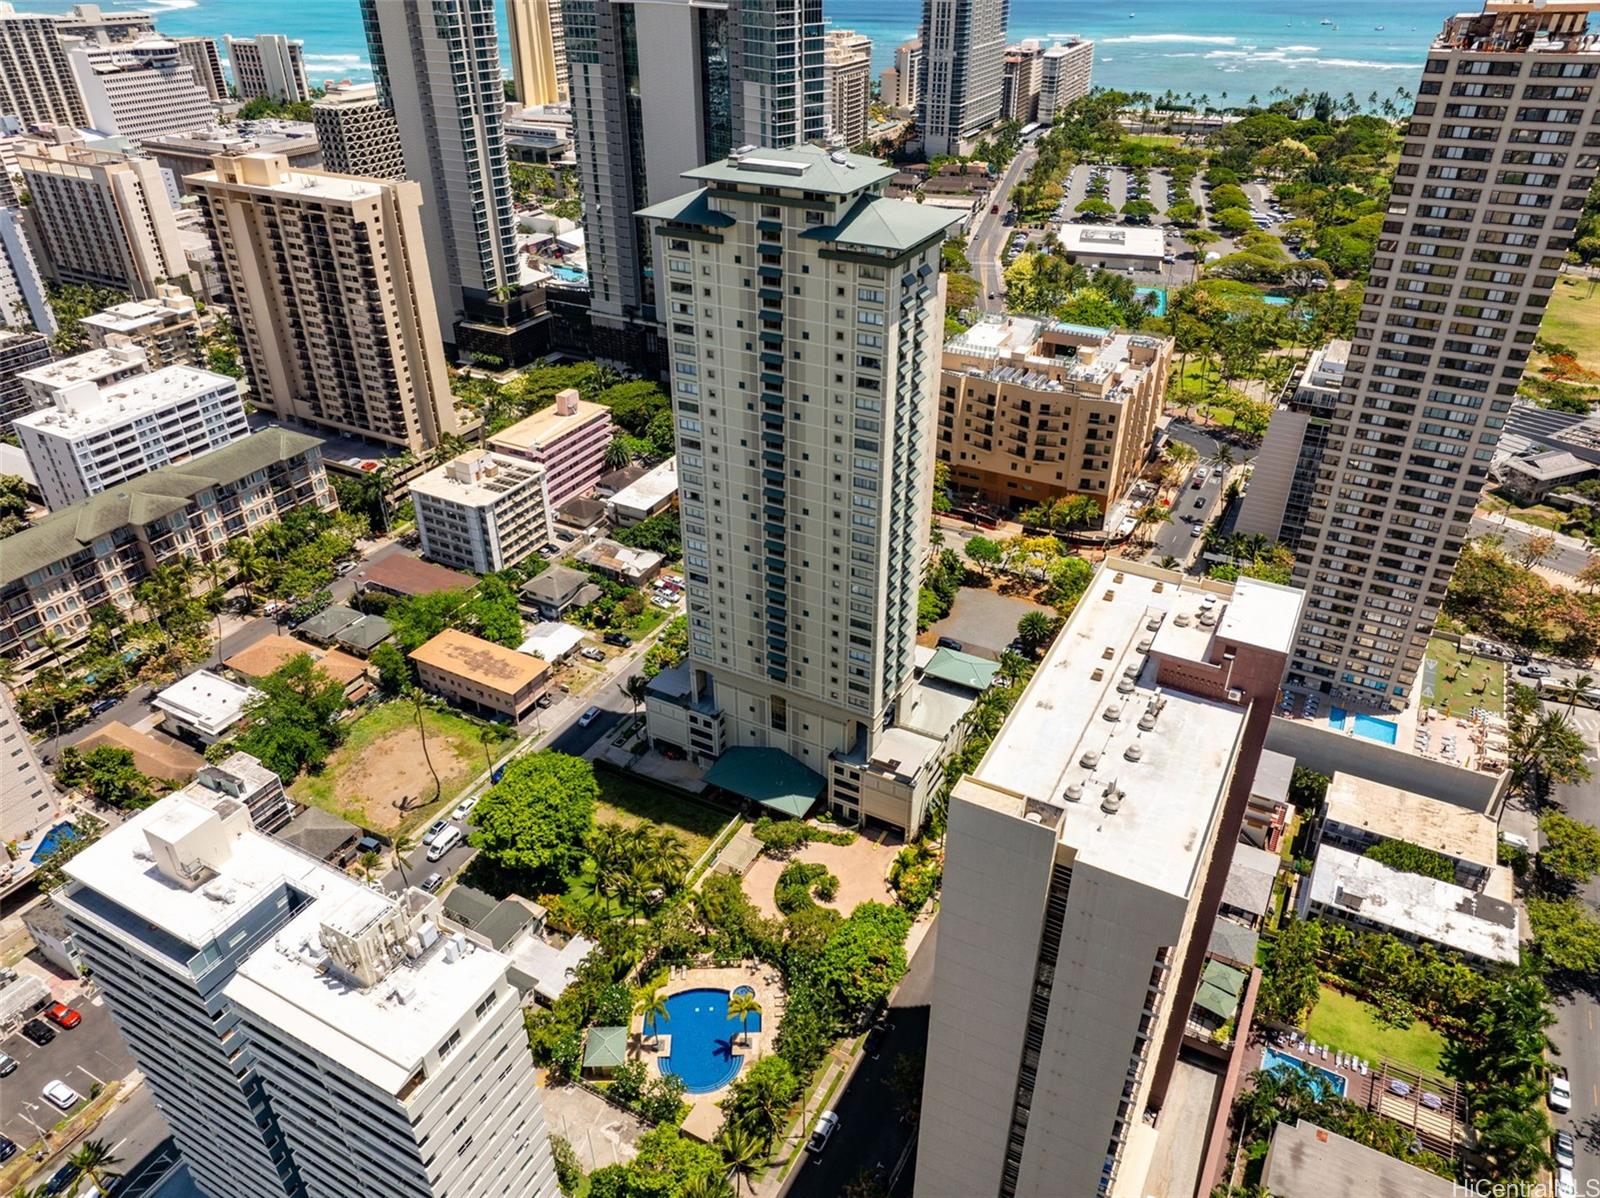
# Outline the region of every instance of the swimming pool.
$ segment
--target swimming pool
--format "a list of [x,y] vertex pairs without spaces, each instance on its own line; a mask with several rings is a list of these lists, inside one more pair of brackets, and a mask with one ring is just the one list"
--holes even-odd
[[46,859],[67,842],[77,837],[75,826],[70,822],[64,821],[53,826],[44,834],[31,856],[31,861],[37,865]]
[[[732,1081],[739,1071],[744,1057],[734,1051],[735,1042],[744,1031],[757,1032],[761,1030],[761,1014],[753,1013],[744,1021],[728,1019],[729,991],[706,988],[684,991],[666,998],[667,1017],[658,1030],[671,1037],[669,1055],[659,1060],[661,1071],[681,1077],[687,1093],[696,1094],[713,1091]],[[658,1031],[653,1018],[645,1020],[644,1033],[653,1036]],[[754,992],[747,987],[738,987],[740,991]]]
[[1355,735],[1381,743],[1392,745],[1396,743],[1398,735],[1398,725],[1392,721],[1363,713],[1347,713],[1342,707],[1330,707],[1328,721],[1331,728],[1342,731],[1346,728],[1347,718],[1353,721],[1353,731]]
[[551,274],[562,281],[581,285],[587,285],[588,277],[586,272],[562,265],[550,265],[548,268]]
[[1344,1097],[1347,1086],[1346,1079],[1338,1074],[1272,1047],[1264,1050],[1262,1069],[1273,1072],[1297,1071],[1308,1079],[1320,1099],[1332,1096]]
[[1160,317],[1165,316],[1167,309],[1167,293],[1164,288],[1136,288],[1136,293],[1139,297],[1154,296],[1154,303],[1150,310],[1151,316]]

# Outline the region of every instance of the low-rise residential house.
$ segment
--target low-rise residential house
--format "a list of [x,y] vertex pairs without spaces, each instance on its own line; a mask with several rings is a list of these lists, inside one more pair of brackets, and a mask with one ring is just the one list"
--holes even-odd
[[666,561],[664,555],[655,551],[632,548],[607,538],[590,543],[574,555],[574,560],[593,568],[610,579],[629,586],[639,586],[654,579]]
[[478,582],[474,577],[403,554],[396,554],[361,566],[354,577],[358,592],[374,591],[403,598],[436,593],[442,591],[471,589]]
[[310,655],[319,670],[343,687],[348,701],[359,701],[371,688],[371,670],[365,661],[336,649],[324,649],[287,636],[272,634],[230,656],[221,663],[224,667],[247,682],[257,681],[275,672],[299,655]]
[[225,738],[243,717],[248,706],[262,695],[255,688],[238,684],[209,670],[198,670],[157,693],[151,700],[151,706],[163,714],[163,723],[174,736],[209,745]]
[[541,660],[458,630],[448,628],[411,653],[422,687],[456,705],[492,717],[502,717],[517,723],[533,713],[537,699],[543,694],[550,675],[550,666]]
[[1252,930],[1259,930],[1265,922],[1271,903],[1273,887],[1281,861],[1277,853],[1241,842],[1235,849],[1219,906],[1219,915],[1225,916]]
[[585,606],[601,597],[602,590],[587,573],[561,565],[553,565],[523,585],[521,592],[523,605],[532,609],[544,620],[558,621],[569,611]]
[[613,524],[619,527],[627,527],[668,510],[676,503],[678,492],[678,479],[676,457],[666,460],[631,482],[610,494],[607,503],[607,512]]
[[1241,838],[1245,843],[1274,852],[1278,851],[1288,820],[1291,805],[1289,799],[1295,765],[1294,757],[1263,749],[1253,781],[1241,828]]

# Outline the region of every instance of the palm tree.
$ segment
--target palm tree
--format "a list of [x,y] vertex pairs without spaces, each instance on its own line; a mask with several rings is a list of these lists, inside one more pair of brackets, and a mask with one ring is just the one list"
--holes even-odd
[[730,995],[728,1003],[727,1019],[740,1019],[740,1029],[748,1044],[748,1019],[751,1014],[759,1015],[762,1008],[754,993],[746,990],[739,990]]
[[493,760],[490,746],[498,739],[498,731],[493,725],[485,724],[479,728],[478,737],[485,753],[486,761],[486,770],[492,774],[493,770]]
[[697,1176],[688,1181],[682,1191],[682,1198],[735,1198],[734,1191],[725,1178],[716,1174],[706,1173]]
[[442,787],[439,776],[431,760],[425,723],[423,716],[424,706],[423,692],[416,686],[410,689],[410,697],[413,704],[415,716],[425,760],[435,783],[434,802],[440,797]]
[[641,674],[634,674],[625,679],[618,687],[629,697],[636,712],[640,703],[644,700],[650,680]]
[[366,880],[371,881],[374,873],[382,864],[382,855],[374,850],[368,850],[360,855],[358,863]]
[[658,990],[652,990],[639,999],[635,1007],[635,1013],[641,1016],[653,1039],[659,1045],[660,1024],[670,1020],[670,1013],[666,1000]]
[[1212,460],[1217,469],[1224,474],[1231,468],[1235,460],[1232,450],[1225,442],[1218,445],[1212,456]]
[[1583,673],[1575,676],[1563,684],[1567,706],[1567,713],[1569,717],[1573,715],[1578,702],[1595,684],[1594,675]]
[[411,835],[404,833],[397,833],[393,839],[391,846],[395,868],[400,872],[403,887],[410,887],[405,867],[406,854],[415,847],[416,842]]
[[764,1152],[757,1138],[744,1128],[735,1125],[724,1129],[719,1137],[718,1146],[734,1180],[735,1195],[742,1191],[742,1184],[750,1180],[761,1165]]
[[111,1147],[102,1140],[86,1140],[69,1161],[78,1168],[78,1181],[88,1180],[102,1193],[108,1192],[111,1184],[120,1178],[121,1174],[115,1170],[122,1161],[112,1153]]
[[632,461],[632,454],[624,437],[620,435],[614,435],[604,451],[603,464],[607,470],[616,470],[627,466]]

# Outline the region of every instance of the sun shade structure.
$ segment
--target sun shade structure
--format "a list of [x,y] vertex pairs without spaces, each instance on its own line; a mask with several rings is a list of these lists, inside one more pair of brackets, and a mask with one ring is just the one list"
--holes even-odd
[[591,1027],[586,1038],[582,1067],[586,1069],[612,1069],[624,1063],[626,1059],[628,1029],[621,1026]]
[[705,783],[758,803],[778,813],[799,818],[807,813],[826,787],[824,778],[782,750],[766,747],[736,747],[726,751],[705,775]]

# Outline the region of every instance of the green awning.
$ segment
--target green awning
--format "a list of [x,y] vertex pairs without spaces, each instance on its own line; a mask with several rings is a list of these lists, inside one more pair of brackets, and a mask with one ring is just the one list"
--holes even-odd
[[626,1059],[628,1029],[620,1026],[591,1027],[587,1034],[582,1064],[582,1068],[613,1068],[623,1064]]
[[703,778],[706,783],[761,804],[779,813],[796,818],[803,818],[825,789],[825,778],[782,750],[764,747],[738,747],[727,750],[713,765]]
[[924,675],[962,687],[980,691],[985,690],[991,685],[998,670],[998,663],[981,657],[940,647],[935,652],[924,668]]
[[1195,1005],[1222,1020],[1232,1019],[1236,1014],[1248,977],[1245,972],[1214,959],[1206,961],[1201,981],[1196,993]]

